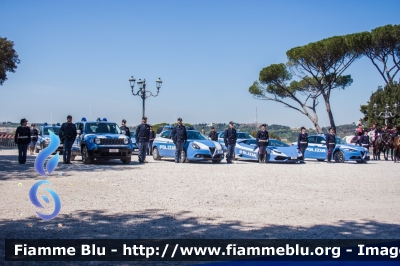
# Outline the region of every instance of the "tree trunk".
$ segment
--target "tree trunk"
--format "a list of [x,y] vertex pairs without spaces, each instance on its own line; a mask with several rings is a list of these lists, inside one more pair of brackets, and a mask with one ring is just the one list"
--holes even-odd
[[333,116],[330,105],[329,99],[325,93],[322,94],[325,101],[326,109],[330,123],[330,125],[334,130],[336,133],[336,128]]

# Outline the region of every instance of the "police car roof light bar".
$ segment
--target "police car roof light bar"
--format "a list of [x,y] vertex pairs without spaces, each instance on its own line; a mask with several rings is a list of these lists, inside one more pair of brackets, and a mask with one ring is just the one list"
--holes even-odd
[[46,122],[45,121],[44,126],[47,126],[49,124]]
[[105,118],[103,118],[102,121],[107,122],[107,119]]
[[55,124],[58,126],[60,126],[60,123]]
[[82,121],[86,121],[86,118],[84,117],[80,120]]

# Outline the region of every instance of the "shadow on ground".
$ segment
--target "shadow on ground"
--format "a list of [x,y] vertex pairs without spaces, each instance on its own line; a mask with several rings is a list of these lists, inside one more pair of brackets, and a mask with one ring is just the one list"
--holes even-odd
[[[295,227],[283,225],[271,225],[260,228],[256,228],[237,221],[230,221],[213,224],[212,218],[192,218],[190,212],[182,212],[174,214],[164,214],[163,210],[153,209],[139,213],[123,214],[108,214],[100,210],[75,212],[69,215],[61,215],[50,221],[44,221],[36,217],[32,218],[21,218],[13,221],[7,220],[0,220],[1,239],[0,244],[1,255],[4,265],[4,239],[28,238],[39,239],[72,239],[76,238],[95,239],[146,239],[155,238],[166,239],[170,238],[179,239],[313,239],[400,239],[400,225],[382,223],[371,220],[366,220],[362,222],[346,221],[339,221],[333,225],[316,225],[308,227]],[[132,265],[132,263],[91,262],[56,263],[62,265]],[[29,263],[9,263],[9,265],[33,265]],[[175,263],[171,265],[187,265],[189,262]],[[37,263],[37,265],[51,265],[51,263]],[[58,223],[62,223],[62,227],[58,227]],[[161,262],[154,262],[158,266]],[[143,265],[153,264],[147,262]]]

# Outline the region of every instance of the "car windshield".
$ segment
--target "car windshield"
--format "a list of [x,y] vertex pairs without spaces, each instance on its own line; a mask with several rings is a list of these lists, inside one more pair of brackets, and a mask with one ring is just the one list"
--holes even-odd
[[121,131],[118,125],[114,123],[95,122],[93,123],[87,123],[86,126],[86,133],[106,133],[117,134],[121,134]]
[[336,137],[335,140],[336,138],[336,144],[349,144],[347,143],[340,138]]
[[251,135],[246,132],[240,132],[238,133],[237,134],[237,139],[249,139],[253,138]]
[[49,131],[53,132],[55,135],[59,135],[60,127],[46,127],[45,126],[43,135],[50,135]]
[[268,143],[268,146],[283,147],[288,147],[291,146],[281,141],[273,139],[270,139]]
[[206,140],[206,139],[200,132],[196,131],[187,131],[187,138],[189,139],[202,140]]

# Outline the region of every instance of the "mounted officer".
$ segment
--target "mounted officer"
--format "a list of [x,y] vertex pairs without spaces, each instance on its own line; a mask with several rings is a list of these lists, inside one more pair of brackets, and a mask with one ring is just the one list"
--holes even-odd
[[227,148],[227,153],[226,157],[227,161],[227,164],[231,164],[233,163],[232,161],[234,153],[234,149],[236,144],[237,137],[236,130],[234,127],[234,123],[235,122],[231,121],[229,123],[229,128],[225,130],[224,137],[224,141],[225,145]]
[[173,129],[171,133],[171,137],[176,147],[175,154],[175,163],[180,163],[181,159],[181,155],[183,147],[187,140],[187,135],[186,128],[182,123],[182,118],[178,118],[177,122],[179,123],[173,128]]
[[26,163],[26,159],[27,151],[29,144],[31,141],[30,129],[27,125],[28,121],[24,118],[20,120],[20,125],[22,126],[17,127],[15,134],[14,140],[15,142],[18,146],[18,158],[19,164],[24,164]]
[[126,120],[124,119],[123,118],[122,123],[120,129],[125,131],[125,135],[130,139],[131,137],[130,130],[126,125]]
[[147,117],[142,117],[142,121],[141,125],[138,126],[136,130],[136,143],[138,143],[139,148],[138,157],[139,163],[147,163],[146,158],[146,156],[148,145],[150,134],[150,127],[147,123]]
[[70,159],[72,147],[73,144],[77,135],[77,130],[75,124],[72,123],[72,116],[68,114],[67,118],[67,122],[62,124],[59,135],[60,139],[63,144],[63,163],[66,164],[71,164]]
[[298,134],[298,138],[297,145],[299,149],[302,154],[302,162],[304,162],[305,156],[305,152],[308,146],[308,134],[306,133],[306,129],[305,127],[301,127],[301,132]]
[[258,131],[256,137],[256,141],[259,148],[259,163],[265,162],[266,164],[268,161],[268,155],[266,150],[268,145],[269,139],[269,135],[267,130],[266,129],[266,124],[262,124],[261,128],[262,129]]
[[326,145],[328,153],[327,156],[327,163],[331,163],[332,153],[336,145],[335,134],[334,130],[331,126],[330,131],[330,133],[326,134]]
[[212,126],[211,131],[208,136],[211,140],[216,141],[218,141],[218,136],[217,131],[216,133],[214,126],[213,128]]

